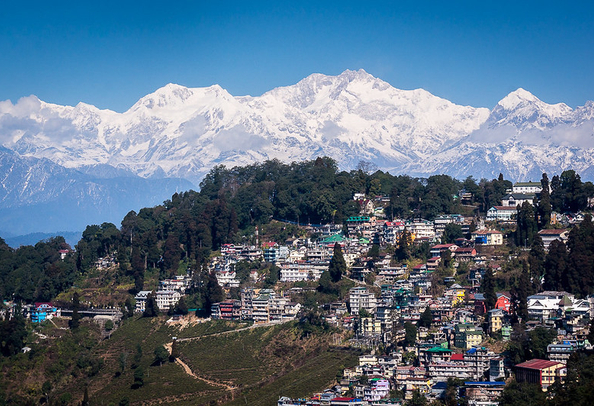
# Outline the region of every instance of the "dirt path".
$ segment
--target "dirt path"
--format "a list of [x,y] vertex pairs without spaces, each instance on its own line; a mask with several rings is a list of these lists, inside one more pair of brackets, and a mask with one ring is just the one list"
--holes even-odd
[[268,327],[282,324],[295,320],[293,319],[284,320],[279,322],[261,323],[237,329],[225,331],[217,333],[200,336],[193,337],[179,338],[176,340],[179,342],[187,341],[198,340],[202,338],[209,337],[225,335],[239,332],[251,329],[263,327]]
[[[196,379],[200,380],[212,386],[216,386],[224,388],[227,390],[231,391],[235,389],[235,387],[227,384],[213,381],[199,376],[194,373],[189,366],[180,359],[175,357],[175,362],[182,367],[187,375],[191,376]],[[164,345],[164,346],[168,351],[170,355],[172,352],[172,342]]]

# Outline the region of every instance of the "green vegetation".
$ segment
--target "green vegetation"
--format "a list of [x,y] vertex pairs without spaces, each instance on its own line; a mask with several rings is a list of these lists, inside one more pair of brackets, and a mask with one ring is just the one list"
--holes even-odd
[[[304,396],[330,385],[342,369],[355,365],[359,352],[330,346],[332,335],[317,327],[304,336],[301,324],[294,322],[272,327],[259,327],[237,332],[231,330],[247,327],[246,323],[218,321],[190,324],[182,328],[165,323],[165,319],[160,317],[134,317],[125,321],[113,331],[110,340],[99,341],[98,326],[83,319],[76,331],[62,330],[49,323],[35,327],[45,334],[61,334],[60,339],[27,344],[34,348],[27,354],[18,353],[0,359],[1,382],[0,389],[0,404],[15,404],[38,403],[42,398],[53,403],[64,401],[79,403],[84,400],[86,391],[91,405],[100,401],[106,404],[135,403],[158,399],[167,403],[184,404],[207,404],[215,399],[225,405],[246,399],[253,405],[267,405],[281,393],[293,396]],[[177,363],[171,362],[164,345],[172,342],[173,336],[178,337],[173,350],[201,380],[191,376]]]

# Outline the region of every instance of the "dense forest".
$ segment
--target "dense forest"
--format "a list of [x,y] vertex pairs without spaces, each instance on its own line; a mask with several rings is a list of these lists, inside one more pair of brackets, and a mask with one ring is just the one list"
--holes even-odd
[[[0,245],[0,276],[4,282],[0,288],[0,298],[28,302],[49,300],[72,285],[77,277],[83,277],[99,258],[112,257],[119,266],[119,277],[134,281],[134,292],[143,289],[145,274],[148,269],[158,269],[160,279],[176,274],[181,266],[201,272],[211,252],[220,248],[221,244],[252,242],[255,227],[274,230],[273,236],[279,239],[290,237],[300,231],[289,223],[343,223],[348,217],[359,213],[359,205],[353,198],[353,193],[365,193],[368,197],[389,196],[384,211],[388,218],[433,218],[442,213],[484,214],[488,208],[499,203],[512,184],[501,176],[497,179],[477,181],[470,176],[462,182],[445,175],[436,175],[426,179],[366,170],[365,166],[351,172],[339,171],[336,162],[330,158],[325,157],[310,161],[288,164],[275,160],[231,169],[221,166],[214,167],[200,184],[200,190],[175,194],[161,205],[128,213],[119,227],[110,223],[87,226],[74,253],[61,260],[58,251],[67,246],[61,237],[13,250],[2,241]],[[592,229],[589,220],[572,232],[568,246],[552,245],[553,254],[546,255],[534,247],[530,267],[536,286],[544,278],[545,287],[565,289],[583,295],[589,293],[594,279]],[[543,193],[536,205],[522,208],[518,216],[518,233],[524,233],[517,239],[529,245],[537,245],[536,231],[549,225],[551,211],[565,212],[586,209],[588,196],[594,196],[594,186],[589,182],[583,183],[575,171],[566,171],[550,180],[551,194]],[[464,207],[458,197],[462,191],[472,196]],[[286,221],[282,227],[273,227],[272,219]],[[545,173],[541,182],[545,185],[549,182]],[[209,275],[201,274],[201,278],[208,280]]]

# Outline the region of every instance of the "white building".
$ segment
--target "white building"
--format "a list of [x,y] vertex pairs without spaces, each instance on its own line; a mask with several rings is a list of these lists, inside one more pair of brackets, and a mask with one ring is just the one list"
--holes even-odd
[[489,221],[510,221],[517,213],[516,206],[493,206],[487,211],[486,220]]
[[160,311],[168,311],[169,309],[174,307],[181,298],[181,293],[177,291],[156,291],[156,302],[158,307]]
[[527,202],[532,205],[534,205],[534,200],[535,196],[532,194],[513,193],[507,195],[502,198],[502,206],[512,206],[514,207],[523,205],[523,203]]
[[358,314],[360,309],[364,309],[371,313],[374,311],[377,306],[377,300],[373,293],[369,292],[366,287],[354,287],[349,290],[349,303],[351,311],[351,314]]
[[550,245],[554,240],[558,240],[566,243],[568,237],[569,231],[565,229],[543,229],[538,232],[542,240],[545,249],[548,250]]
[[542,187],[540,182],[518,182],[513,185],[513,193],[533,194],[537,194],[541,192],[542,191]]
[[431,221],[420,219],[412,221],[406,221],[405,225],[408,231],[415,236],[415,239],[422,238],[431,240],[435,238],[435,234],[434,223]]

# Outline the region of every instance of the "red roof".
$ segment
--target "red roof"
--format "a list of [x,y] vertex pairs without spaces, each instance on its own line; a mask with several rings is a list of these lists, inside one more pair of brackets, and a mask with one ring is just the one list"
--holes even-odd
[[538,234],[543,235],[560,235],[568,231],[567,229],[543,229],[538,232]]
[[439,244],[432,247],[430,248],[433,249],[442,249],[449,248],[455,245],[456,244]]
[[334,398],[330,401],[345,401],[350,402],[355,400],[355,398],[347,397],[336,397],[338,398]]
[[517,211],[516,206],[492,206],[495,208],[500,211],[502,210]]
[[463,361],[464,359],[464,358],[463,354],[452,354],[451,358],[449,358],[453,361]]
[[516,368],[522,368],[529,369],[540,370],[553,366],[560,364],[559,362],[549,361],[550,360],[537,359],[533,359],[528,361],[515,365]]

